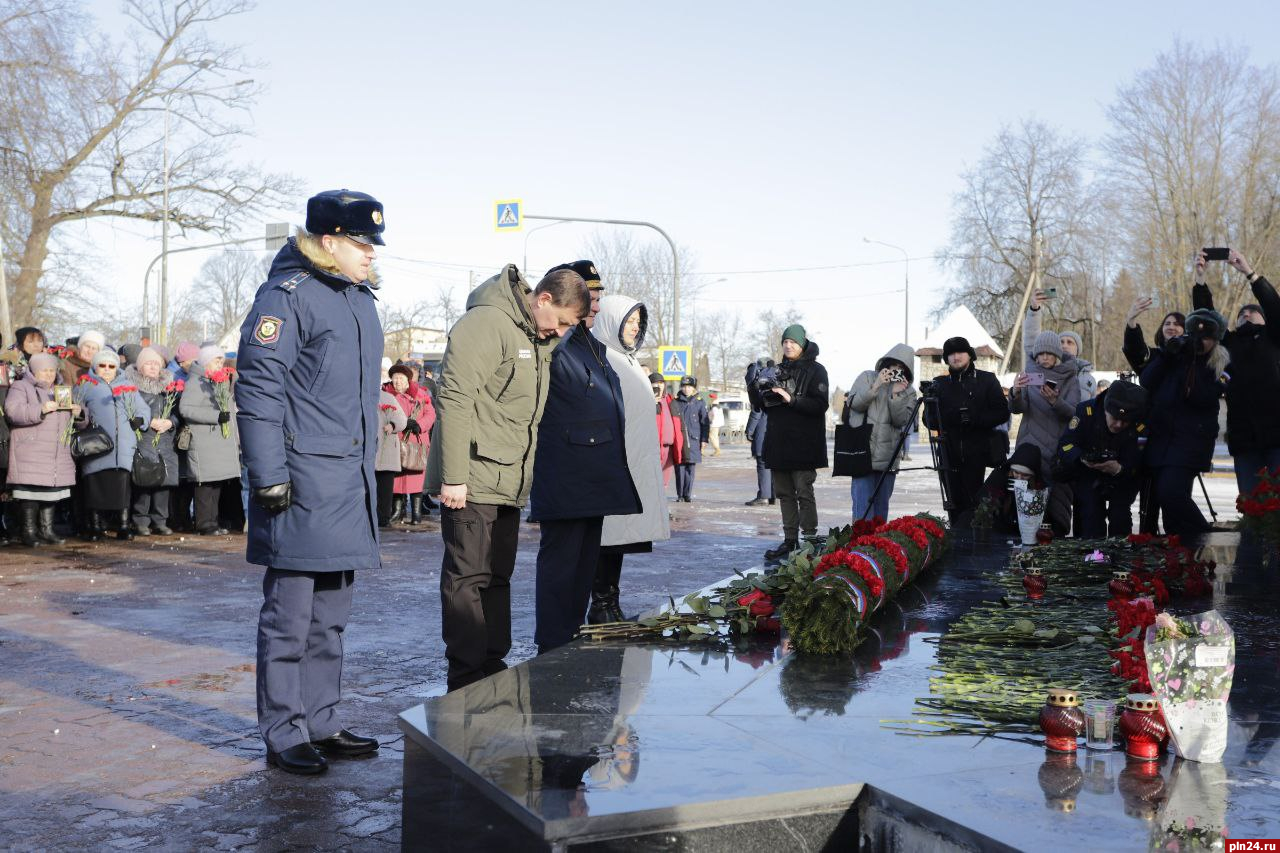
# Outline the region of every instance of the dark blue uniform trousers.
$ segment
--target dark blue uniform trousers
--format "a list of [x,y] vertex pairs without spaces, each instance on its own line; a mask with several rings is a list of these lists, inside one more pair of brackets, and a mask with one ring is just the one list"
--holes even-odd
[[583,519],[547,520],[540,522],[540,545],[537,559],[535,620],[535,641],[541,654],[571,641],[583,623],[588,608],[599,555],[603,516]]
[[677,497],[691,499],[692,491],[694,483],[696,463],[680,463],[675,466],[675,473]]
[[1137,496],[1140,484],[1134,477],[1084,474],[1072,484],[1078,509],[1075,536],[1083,538],[1125,537],[1132,533],[1132,506]]
[[350,612],[354,571],[308,572],[267,569],[263,582],[264,601],[260,614],[257,642],[257,703],[260,732],[269,749],[278,752],[300,744],[329,737],[341,730],[335,709],[340,699],[343,652],[342,636]]

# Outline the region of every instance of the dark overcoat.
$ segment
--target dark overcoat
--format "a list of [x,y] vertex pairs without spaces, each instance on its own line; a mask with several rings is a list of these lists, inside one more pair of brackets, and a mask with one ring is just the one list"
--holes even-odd
[[1150,393],[1150,404],[1146,420],[1150,433],[1143,460],[1147,467],[1188,467],[1198,471],[1210,470],[1218,428],[1219,401],[1225,390],[1225,383],[1218,378],[1204,355],[1193,355],[1188,347],[1176,355],[1155,350],[1141,375],[1141,385]]
[[799,358],[793,361],[785,359],[779,364],[779,384],[791,394],[791,402],[765,408],[768,424],[764,442],[765,465],[771,470],[812,470],[828,467],[826,424],[825,414],[829,406],[827,369],[815,360],[820,351],[815,341],[808,340]]

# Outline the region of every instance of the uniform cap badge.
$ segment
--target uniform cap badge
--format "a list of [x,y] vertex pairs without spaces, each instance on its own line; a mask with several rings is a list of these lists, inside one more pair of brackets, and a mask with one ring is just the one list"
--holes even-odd
[[371,216],[372,222],[376,225],[381,225],[383,222],[383,217],[382,212],[376,209],[372,211]]

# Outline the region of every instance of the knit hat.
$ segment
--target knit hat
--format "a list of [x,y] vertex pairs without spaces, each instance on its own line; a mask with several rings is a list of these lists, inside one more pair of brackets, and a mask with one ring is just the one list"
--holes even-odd
[[156,347],[150,346],[140,350],[133,362],[135,364],[140,366],[143,362],[150,361],[154,361],[159,363],[163,367],[167,362],[163,355],[158,350]]
[[1028,476],[1038,476],[1041,468],[1041,455],[1040,450],[1036,445],[1029,443],[1018,444],[1009,459],[1010,470],[1018,472]]
[[57,369],[59,365],[59,360],[53,355],[46,353],[39,353],[30,357],[28,364],[30,371],[36,371],[46,369]]
[[784,331],[781,339],[782,341],[791,340],[798,344],[802,349],[807,345],[806,329],[800,324],[796,323],[788,326]]
[[1131,382],[1124,380],[1117,380],[1108,387],[1102,396],[1104,411],[1115,418],[1131,422],[1140,420],[1146,413],[1149,396],[1147,390]]
[[167,347],[159,343],[153,342],[148,347],[152,349],[163,359],[165,364],[167,364],[171,358],[171,354]]
[[976,360],[976,352],[965,337],[952,337],[945,341],[943,347],[943,353],[944,359],[955,353],[966,352],[970,355],[971,360]]
[[94,342],[100,347],[105,347],[105,336],[101,331],[95,330],[89,330],[80,334],[78,338],[77,344],[83,344],[87,342]]
[[177,345],[174,354],[175,361],[180,364],[199,358],[200,352],[200,348],[195,344],[189,341],[183,341]]
[[1036,337],[1033,342],[1033,346],[1030,350],[1033,358],[1043,353],[1048,353],[1056,356],[1060,361],[1062,358],[1062,352],[1060,340],[1060,336],[1056,333],[1051,331],[1042,331]]
[[1059,338],[1071,338],[1075,344],[1077,353],[1081,353],[1083,349],[1083,343],[1080,335],[1073,331],[1063,331],[1059,333]]
[[137,344],[124,344],[119,349],[119,354],[123,362],[130,364],[136,363],[138,355],[143,347]]
[[120,364],[120,360],[116,352],[104,346],[95,356],[91,365],[94,369],[100,365],[112,365],[119,368]]
[[1188,334],[1193,335],[1211,336],[1221,342],[1227,330],[1227,324],[1225,318],[1217,311],[1207,308],[1200,308],[1187,315],[1185,328]]
[[226,356],[221,347],[214,344],[208,344],[199,348],[197,360],[203,365],[207,365],[211,363],[213,359]]
[[1265,316],[1265,312],[1259,304],[1254,303],[1250,303],[1241,306],[1237,313],[1237,320],[1241,314],[1246,311],[1254,311]]

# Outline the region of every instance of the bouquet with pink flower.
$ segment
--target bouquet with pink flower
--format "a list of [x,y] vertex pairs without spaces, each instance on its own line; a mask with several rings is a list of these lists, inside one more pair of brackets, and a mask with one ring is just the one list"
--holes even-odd
[[1144,648],[1152,692],[1160,701],[1175,750],[1180,757],[1203,762],[1218,762],[1226,748],[1227,725],[1226,704],[1230,694],[1234,669],[1234,637],[1231,627],[1215,610],[1179,618],[1162,611],[1146,630]]

